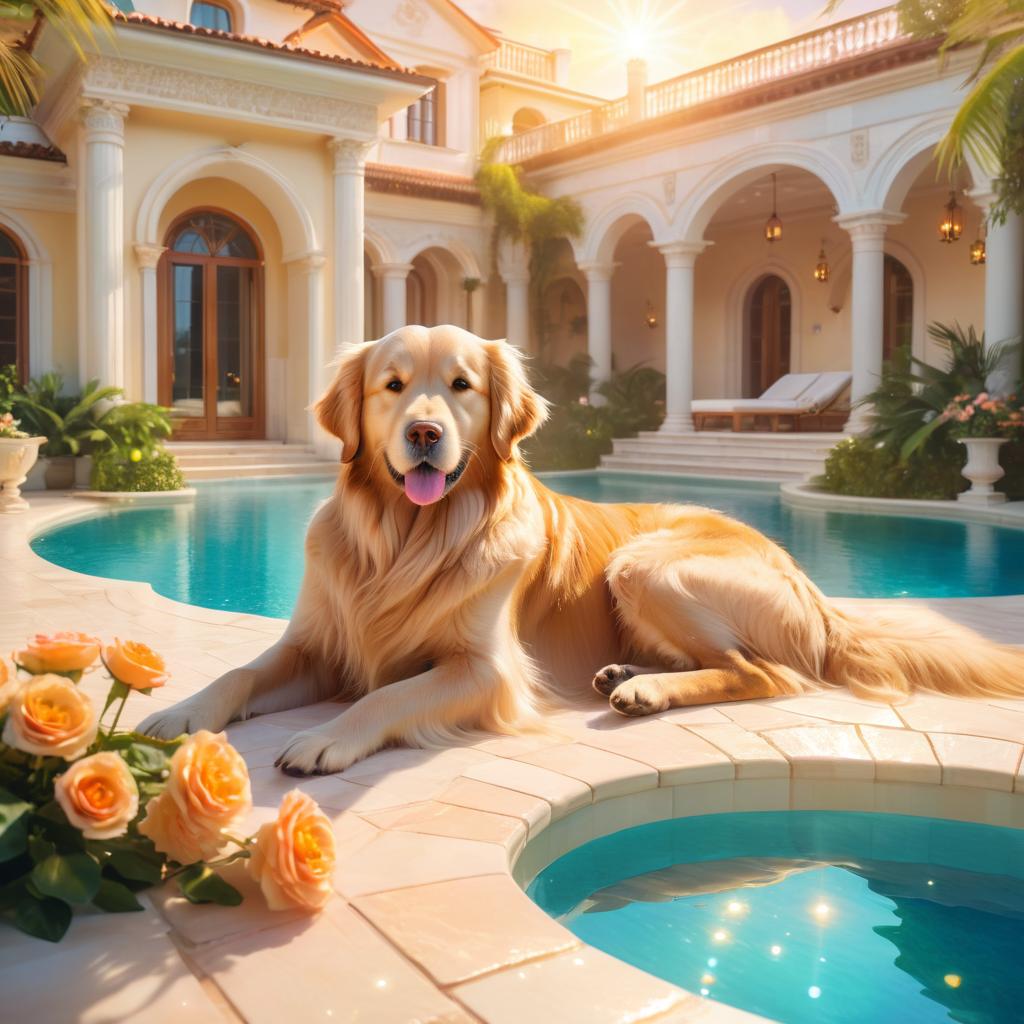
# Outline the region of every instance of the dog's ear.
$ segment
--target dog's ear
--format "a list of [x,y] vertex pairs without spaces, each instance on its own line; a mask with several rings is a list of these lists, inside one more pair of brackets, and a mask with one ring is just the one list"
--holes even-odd
[[342,463],[349,463],[355,458],[360,446],[365,361],[371,342],[348,346],[337,359],[335,376],[327,391],[313,406],[313,411],[321,427],[341,440],[343,445],[341,459]]
[[531,386],[527,377],[522,356],[517,348],[504,340],[487,342],[490,361],[491,438],[494,449],[502,460],[509,461],[513,458],[516,444],[536,431],[547,418],[547,403]]

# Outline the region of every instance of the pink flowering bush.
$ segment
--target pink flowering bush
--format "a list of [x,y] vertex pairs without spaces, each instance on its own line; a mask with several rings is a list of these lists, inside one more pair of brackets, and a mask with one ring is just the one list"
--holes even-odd
[[982,391],[972,397],[969,393],[956,394],[940,415],[941,421],[949,424],[949,435],[955,438],[1009,438],[1018,439],[1024,436],[1024,411],[1016,395],[1011,395],[1006,398],[996,398]]

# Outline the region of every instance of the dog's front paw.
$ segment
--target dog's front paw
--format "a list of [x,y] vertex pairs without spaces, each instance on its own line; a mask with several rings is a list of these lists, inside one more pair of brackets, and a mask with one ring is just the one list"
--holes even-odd
[[274,764],[286,774],[295,776],[326,775],[342,771],[358,759],[343,741],[318,730],[308,730],[295,734],[285,745]]
[[666,710],[670,706],[669,701],[659,684],[656,675],[634,677],[618,685],[610,694],[610,704],[613,710],[627,716],[644,716]]
[[611,664],[605,667],[595,674],[592,681],[592,685],[595,691],[604,696],[609,696],[619,684],[632,678],[635,674],[634,670],[628,665]]
[[228,723],[229,717],[206,702],[186,700],[148,716],[137,728],[140,733],[160,739],[172,739],[185,733],[191,733],[204,729],[219,733]]

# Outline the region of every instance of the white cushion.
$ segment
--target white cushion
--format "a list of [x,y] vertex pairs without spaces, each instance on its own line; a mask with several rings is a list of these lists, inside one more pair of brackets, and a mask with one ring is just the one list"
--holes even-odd
[[848,387],[852,379],[852,373],[845,371],[834,371],[820,374],[817,381],[800,396],[800,400],[806,404],[808,408],[816,410],[828,406]]
[[771,385],[758,397],[762,400],[792,400],[802,397],[808,389],[814,385],[821,375],[817,373],[789,373],[782,376]]

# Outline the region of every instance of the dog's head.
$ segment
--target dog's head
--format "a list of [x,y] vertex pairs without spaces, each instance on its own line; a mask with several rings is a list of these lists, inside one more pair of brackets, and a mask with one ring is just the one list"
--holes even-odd
[[509,462],[518,458],[517,443],[535,431],[546,418],[546,403],[529,385],[519,351],[504,341],[487,341],[455,326],[422,327],[409,325],[378,341],[352,346],[340,356],[334,381],[314,409],[320,425],[343,441],[342,461],[369,460],[369,472],[382,471],[417,505],[429,505],[442,499],[455,487],[473,458]]

